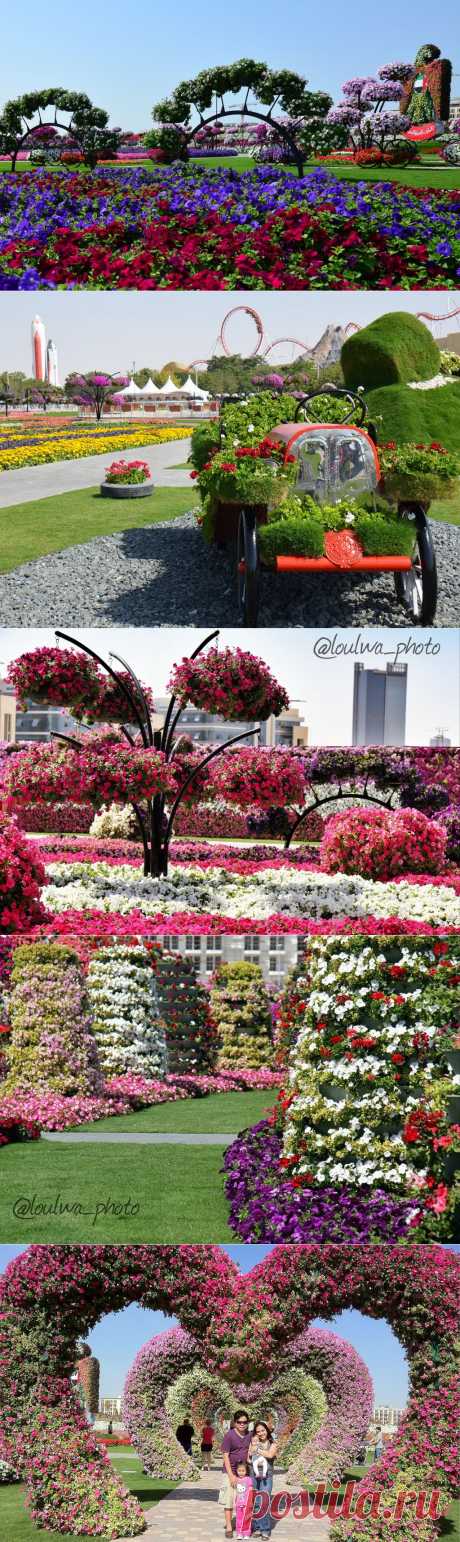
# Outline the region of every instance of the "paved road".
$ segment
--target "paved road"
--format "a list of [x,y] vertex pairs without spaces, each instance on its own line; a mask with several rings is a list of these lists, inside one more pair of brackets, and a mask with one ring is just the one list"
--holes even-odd
[[[216,1503],[221,1480],[221,1474],[217,1469],[203,1475],[200,1481],[184,1482],[146,1513],[148,1528],[142,1535],[142,1542],[179,1542],[213,1542],[223,1536],[223,1509]],[[301,1522],[302,1542],[325,1542],[330,1533],[330,1524],[327,1520],[310,1517]],[[299,1519],[289,1516],[273,1524],[273,1537],[278,1542],[292,1542],[299,1536]],[[280,1475],[274,1490],[280,1494],[284,1487],[283,1476]]]
[[164,1145],[223,1146],[229,1145],[237,1139],[237,1134],[202,1134],[196,1133],[190,1134],[137,1132],[139,1133],[117,1132],[66,1132],[48,1132],[43,1134],[42,1138],[49,1141],[65,1143],[119,1143]]
[[[128,456],[128,449],[70,460],[0,472],[0,508],[48,497],[97,485],[104,479],[105,468],[113,455]],[[190,439],[183,439],[150,446],[133,447],[133,458],[145,458],[151,468],[154,481],[165,487],[193,487],[187,470],[171,470],[176,464],[187,460],[190,448]]]

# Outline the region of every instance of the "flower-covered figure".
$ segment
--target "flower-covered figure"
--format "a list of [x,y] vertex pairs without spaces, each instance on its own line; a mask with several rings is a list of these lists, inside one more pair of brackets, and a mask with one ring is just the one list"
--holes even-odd
[[410,76],[405,82],[400,104],[400,111],[409,117],[413,126],[447,122],[449,118],[452,66],[450,61],[441,57],[441,51],[435,44],[425,44],[418,50]]

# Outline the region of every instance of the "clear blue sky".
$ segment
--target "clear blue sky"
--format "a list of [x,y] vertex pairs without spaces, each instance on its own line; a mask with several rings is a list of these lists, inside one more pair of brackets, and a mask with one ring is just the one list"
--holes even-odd
[[[385,1321],[368,1318],[351,1309],[323,1325],[318,1318],[314,1323],[331,1327],[337,1331],[357,1349],[367,1364],[374,1383],[375,1402],[403,1407],[407,1396],[407,1367],[405,1353]],[[133,1305],[118,1314],[110,1314],[101,1320],[90,1335],[91,1348],[101,1361],[101,1396],[117,1396],[122,1390],[124,1380],[136,1353],[147,1340],[171,1325],[174,1320]],[[242,1272],[247,1272],[272,1249],[268,1247],[245,1245],[227,1247],[223,1249],[238,1265]],[[19,1247],[2,1245],[0,1249],[0,1271],[23,1250]],[[454,1245],[449,1250],[459,1254],[460,1246]]]
[[[387,661],[395,661],[396,649],[400,649],[398,662],[408,662],[407,721],[406,743],[426,745],[439,727],[447,729],[453,744],[459,743],[459,636],[455,629],[441,628],[432,632],[381,629],[345,629],[320,633],[313,629],[303,629],[300,641],[297,629],[247,631],[224,629],[220,632],[221,645],[243,646],[266,660],[310,726],[310,743],[339,745],[351,742],[354,655],[320,659],[313,653],[317,639],[326,636],[331,643],[336,635],[339,645],[355,646],[359,638],[364,646],[382,644],[384,656],[362,653],[363,664],[384,667]],[[174,662],[189,654],[205,634],[203,630],[180,628],[107,630],[73,632],[106,657],[110,650],[125,657],[157,698],[165,694],[167,680]],[[0,675],[8,662],[32,647],[53,645],[55,639],[53,630],[6,629],[0,630]],[[430,637],[439,652],[436,656],[403,654],[404,647],[425,645]]]
[[[328,324],[345,326],[352,320],[362,327],[387,311],[428,312],[437,316],[451,313],[460,303],[460,293],[371,293],[315,292],[259,293],[235,292],[230,295],[208,293],[44,292],[0,296],[0,371],[18,369],[31,374],[31,322],[37,310],[57,346],[61,381],[70,371],[103,368],[111,372],[146,366],[158,368],[171,359],[188,364],[196,359],[207,359],[216,351],[216,341],[226,313],[237,305],[250,306],[261,315],[267,345],[279,338],[293,337],[309,346],[315,344]],[[226,338],[232,351],[248,354],[258,341],[253,322],[240,314],[229,325]],[[272,356],[273,363],[292,360],[293,352],[279,349]],[[444,334],[459,325],[459,319],[442,324]]]
[[457,0],[445,0],[438,12],[428,0],[409,0],[405,6],[396,0],[365,10],[361,0],[330,0],[327,8],[306,5],[304,0],[288,0],[281,6],[273,0],[234,0],[230,6],[217,5],[208,0],[177,0],[172,9],[140,0],[131,12],[121,0],[98,6],[90,0],[80,0],[78,7],[64,7],[61,0],[47,0],[46,7],[38,8],[34,0],[23,0],[17,10],[6,7],[2,22],[3,67],[0,86],[0,101],[51,83],[87,92],[96,103],[110,111],[111,121],[127,129],[147,129],[153,104],[181,81],[216,63],[228,63],[242,56],[265,60],[272,68],[291,68],[307,77],[311,88],[327,90],[336,100],[343,81],[353,75],[369,75],[393,59],[412,61],[421,43],[434,39],[459,70]]

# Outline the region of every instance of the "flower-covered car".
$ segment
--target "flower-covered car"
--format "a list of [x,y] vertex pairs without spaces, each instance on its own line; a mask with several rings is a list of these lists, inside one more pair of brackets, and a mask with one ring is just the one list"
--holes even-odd
[[[393,573],[397,598],[415,624],[432,624],[437,604],[436,561],[426,511],[432,497],[447,495],[457,486],[457,461],[438,445],[405,447],[392,458],[392,446],[386,446],[380,460],[373,424],[366,427],[366,407],[361,394],[327,384],[292,404],[287,421],[271,422],[260,443],[254,442],[256,424],[245,422],[243,443],[234,436],[232,457],[228,453],[229,434],[225,408],[221,424],[222,447],[211,443],[209,459],[195,473],[204,505],[203,532],[216,540],[235,538],[239,609],[245,625],[257,625],[261,566],[278,574],[328,572]],[[231,501],[231,522],[222,524],[222,513]]]

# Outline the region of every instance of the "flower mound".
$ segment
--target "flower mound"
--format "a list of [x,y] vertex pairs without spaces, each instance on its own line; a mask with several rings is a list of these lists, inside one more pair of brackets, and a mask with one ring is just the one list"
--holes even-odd
[[415,809],[387,810],[375,808],[359,808],[333,815],[329,820],[321,842],[321,867],[327,873],[357,874],[365,878],[387,880],[408,873],[439,874],[444,868],[446,846],[446,833],[443,827]]
[[[439,1247],[384,1248],[374,1245],[356,1247],[278,1247],[245,1277],[219,1248],[192,1246],[36,1246],[27,1249],[7,1267],[0,1286],[0,1354],[3,1374],[0,1389],[4,1457],[13,1463],[28,1486],[33,1520],[48,1529],[114,1537],[141,1534],[146,1522],[137,1500],[127,1494],[87,1423],[72,1382],[78,1342],[103,1314],[120,1311],[132,1301],[174,1317],[200,1344],[206,1369],[238,1386],[268,1380],[311,1319],[329,1317],[351,1308],[387,1320],[407,1352],[411,1376],[410,1400],[397,1435],[381,1461],[366,1474],[359,1486],[360,1496],[376,1491],[382,1499],[377,1526],[366,1510],[359,1537],[386,1542],[434,1541],[441,1531],[438,1520],[416,1520],[414,1489],[438,1493],[438,1514],[445,1515],[458,1488],[458,1461],[455,1442],[458,1419],[456,1349],[459,1321],[458,1263],[451,1253]],[[356,1517],[332,1522],[331,1542],[355,1542]],[[403,1518],[395,1521],[394,1507],[399,1491],[408,1490]]]
[[189,702],[205,711],[221,715],[228,720],[265,720],[272,714],[278,716],[281,711],[289,706],[289,698],[286,692],[276,681],[264,661],[241,649],[221,648],[214,647],[197,659],[185,658],[174,668],[168,685],[184,706]]
[[40,890],[45,881],[45,871],[38,847],[26,839],[15,823],[0,812],[0,933],[25,932],[32,926],[42,920],[44,914],[40,901]]

